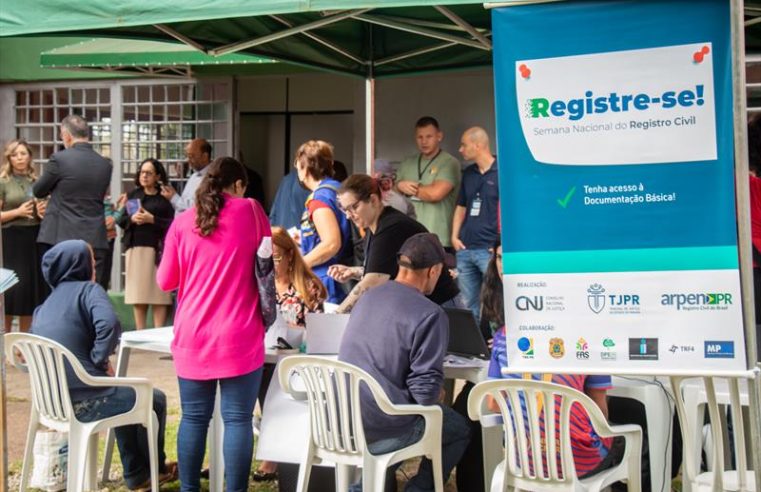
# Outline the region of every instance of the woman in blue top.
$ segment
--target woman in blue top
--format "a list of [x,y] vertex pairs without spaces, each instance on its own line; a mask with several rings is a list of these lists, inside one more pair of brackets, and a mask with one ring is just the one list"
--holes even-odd
[[350,226],[346,215],[339,209],[336,192],[341,184],[331,177],[333,173],[333,147],[328,142],[311,140],[301,145],[296,153],[295,162],[299,182],[311,192],[306,201],[300,225],[300,244],[305,262],[320,279],[328,291],[327,302],[339,304],[344,299],[345,294],[341,287],[326,273],[329,267],[348,257],[351,246],[350,235]]

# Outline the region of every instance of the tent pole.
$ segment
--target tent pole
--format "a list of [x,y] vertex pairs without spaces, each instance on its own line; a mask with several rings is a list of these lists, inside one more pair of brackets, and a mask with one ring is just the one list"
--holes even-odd
[[375,78],[370,74],[365,80],[365,146],[366,172],[369,176],[373,174],[373,164],[375,151],[374,146],[375,137],[374,133],[375,127]]
[[[741,286],[747,360],[748,368],[751,369],[758,364],[751,243],[748,168],[747,118],[746,91],[746,76],[744,26],[744,6],[742,0],[731,0],[731,10],[732,67],[733,75],[733,112],[736,192],[737,200],[738,236],[740,259]],[[750,430],[753,465],[751,469],[755,470],[756,484],[761,484],[761,378],[758,373],[748,384],[749,394]]]
[[235,52],[268,43],[287,37],[329,25],[356,16],[373,9],[369,8],[345,11],[311,22],[249,40],[229,44],[209,50],[208,53],[214,56],[217,56]]
[[421,27],[375,15],[362,14],[350,15],[355,19],[374,24],[415,34],[445,41],[452,42],[478,49],[490,51],[490,49],[479,42],[472,40],[434,30]]
[[153,27],[174,38],[186,45],[203,53],[207,53],[206,48],[201,44],[186,36],[185,36],[168,26],[163,24],[155,24]]
[[[337,45],[309,31],[303,31],[301,34],[314,41],[330,49],[359,64],[365,65],[367,62],[355,56],[348,51]],[[291,28],[295,25],[281,16],[277,15],[270,15],[271,18],[284,25],[289,28]]]

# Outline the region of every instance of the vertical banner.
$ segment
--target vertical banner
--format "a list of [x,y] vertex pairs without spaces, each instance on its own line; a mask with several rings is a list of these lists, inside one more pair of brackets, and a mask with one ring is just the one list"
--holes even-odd
[[670,1],[640,0],[555,2],[493,10],[494,64],[500,174],[505,299],[509,367],[518,369],[570,372],[662,372],[746,370],[735,212],[730,24],[727,0]]

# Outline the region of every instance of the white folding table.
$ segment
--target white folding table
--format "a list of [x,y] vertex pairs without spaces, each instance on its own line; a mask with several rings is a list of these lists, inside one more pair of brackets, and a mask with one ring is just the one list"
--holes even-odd
[[[261,427],[256,454],[256,459],[278,462],[299,464],[304,455],[310,437],[309,422],[309,412],[306,401],[296,400],[282,390],[276,370],[268,391],[264,409],[263,408]],[[485,480],[485,490],[490,490],[491,477],[502,456],[502,435],[501,428],[485,428],[482,432]],[[475,360],[457,363],[447,357],[444,370],[446,379],[462,379],[476,383],[486,379],[488,361]]]
[[[116,376],[126,376],[129,363],[130,354],[133,349],[169,354],[173,333],[173,327],[166,327],[126,332],[122,334],[118,352],[117,365],[115,370]],[[214,410],[208,436],[209,448],[210,477],[209,488],[210,492],[223,492],[224,464],[222,452],[223,425],[219,409],[220,405],[220,392],[217,390]],[[110,429],[107,434],[102,480],[108,480],[114,444],[114,434]],[[265,354],[265,362],[276,363],[279,357],[284,356],[277,351],[267,350]]]

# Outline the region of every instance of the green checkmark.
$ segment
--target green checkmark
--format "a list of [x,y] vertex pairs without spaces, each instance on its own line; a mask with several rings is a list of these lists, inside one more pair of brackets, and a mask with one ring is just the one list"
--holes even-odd
[[573,186],[562,200],[561,199],[557,199],[557,203],[563,208],[567,208],[568,205],[571,198],[574,194],[576,190],[576,186]]

